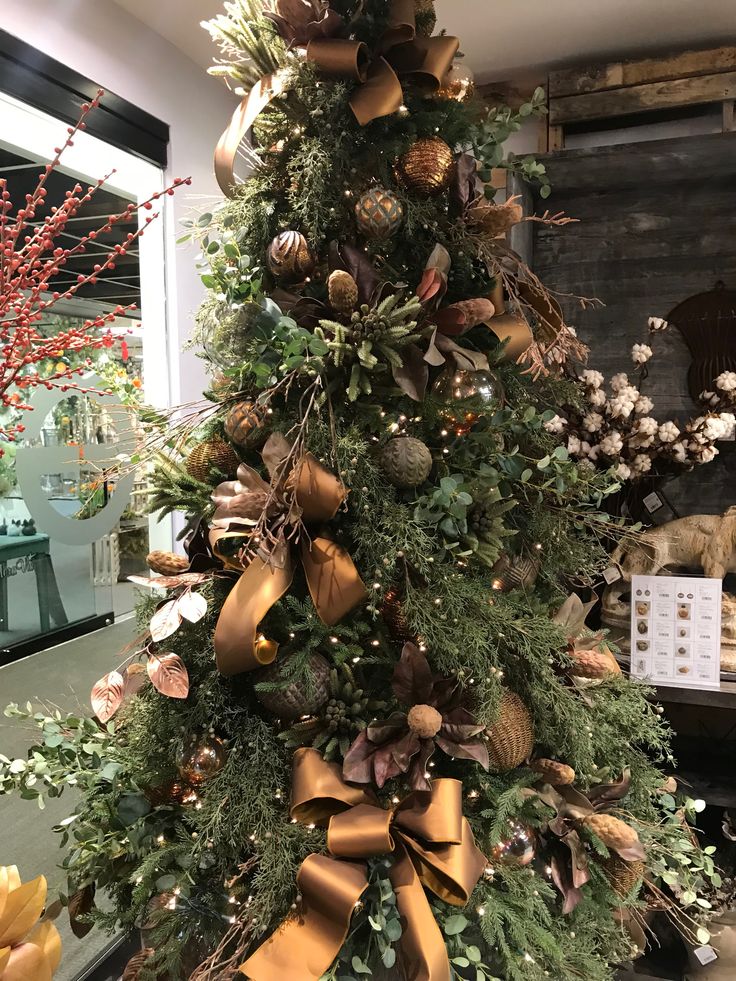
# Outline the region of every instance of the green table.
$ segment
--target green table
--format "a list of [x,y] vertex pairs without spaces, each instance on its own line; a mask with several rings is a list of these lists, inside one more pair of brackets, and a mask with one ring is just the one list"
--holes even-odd
[[56,628],[68,624],[68,619],[61,599],[50,553],[50,540],[48,535],[38,533],[30,536],[0,536],[0,630],[10,631],[8,600],[8,579],[15,575],[31,571],[35,572],[41,632],[49,632],[52,620]]

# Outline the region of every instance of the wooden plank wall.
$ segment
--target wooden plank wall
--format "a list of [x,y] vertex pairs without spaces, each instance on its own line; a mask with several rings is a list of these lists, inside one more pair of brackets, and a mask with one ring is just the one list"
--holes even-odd
[[[536,203],[537,209],[563,210],[581,221],[558,230],[535,225],[532,266],[545,282],[564,293],[598,297],[606,303],[602,309],[582,311],[571,301],[565,304],[569,318],[592,349],[590,364],[607,374],[631,370],[630,345],[646,338],[648,316],[664,316],[680,302],[693,294],[711,289],[720,278],[728,287],[736,288],[736,132],[663,141],[568,151],[543,158],[549,171],[553,189],[550,199]],[[687,392],[686,375],[691,356],[677,330],[672,330],[655,338],[656,357],[645,390],[655,401],[655,415],[661,418],[690,418],[695,408]],[[722,443],[724,449],[719,462],[680,478],[670,492],[679,513],[718,512],[736,502],[736,446]]]

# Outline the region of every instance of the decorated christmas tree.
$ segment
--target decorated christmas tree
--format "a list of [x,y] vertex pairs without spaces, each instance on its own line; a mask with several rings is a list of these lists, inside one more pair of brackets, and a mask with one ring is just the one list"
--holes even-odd
[[[36,716],[43,737],[27,759],[2,766],[0,786],[34,797],[75,785],[82,793],[62,831],[73,925],[142,928],[145,946],[125,977],[313,981],[321,979],[605,979],[644,947],[643,915],[650,902],[667,911],[689,940],[705,942],[706,896],[714,874],[662,769],[671,764],[667,729],[644,687],[626,679],[604,637],[585,624],[610,549],[628,529],[605,512],[606,498],[621,488],[615,467],[570,457],[558,411],[585,410],[584,349],[558,303],[506,242],[509,229],[525,219],[564,223],[564,216],[524,217],[515,200],[495,200],[493,167],[545,181],[540,165],[504,155],[502,143],[524,116],[540,111],[541,94],[516,112],[485,106],[458,56],[459,39],[436,33],[432,0],[271,0],[235,0],[210,27],[223,52],[215,71],[249,93],[217,149],[216,169],[227,198],[190,231],[201,242],[207,292],[194,333],[212,374],[207,399],[190,414],[174,414],[159,436],[152,509],[186,514],[186,555],[151,553],[138,613],[141,635],[92,693],[96,720]],[[240,183],[233,173],[252,129],[251,169]],[[111,901],[94,908],[94,889],[105,889]]]

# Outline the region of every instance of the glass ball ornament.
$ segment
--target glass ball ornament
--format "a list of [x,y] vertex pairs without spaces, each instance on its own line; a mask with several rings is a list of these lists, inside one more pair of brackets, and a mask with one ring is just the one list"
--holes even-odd
[[202,347],[209,362],[217,368],[226,370],[242,364],[245,359],[247,348],[247,341],[257,325],[258,319],[263,312],[261,305],[253,302],[245,302],[235,313],[224,304],[217,310],[208,323],[202,337]]
[[179,754],[176,762],[181,778],[194,786],[199,786],[222,769],[227,759],[227,750],[222,740],[211,734],[207,733],[187,739]]
[[440,87],[436,94],[438,98],[446,100],[454,100],[462,103],[471,99],[475,91],[475,81],[473,71],[462,62],[455,62],[442,79]]
[[403,205],[396,195],[391,192],[381,188],[373,188],[361,195],[355,206],[355,214],[357,226],[362,234],[369,238],[381,241],[388,239],[397,231],[403,221],[404,213]]
[[274,237],[267,251],[267,266],[273,276],[295,284],[304,281],[314,272],[316,261],[304,235],[294,230],[287,230],[280,233]]
[[470,371],[457,369],[444,371],[436,380],[432,389],[433,394],[437,400],[445,404],[440,413],[456,435],[466,435],[481,415],[475,406],[462,404],[472,400],[484,406],[503,402],[504,395],[501,383],[497,377],[489,371]]
[[536,857],[537,839],[533,829],[518,822],[510,822],[507,834],[502,840],[492,847],[490,855],[491,862],[505,867],[525,867],[531,864]]

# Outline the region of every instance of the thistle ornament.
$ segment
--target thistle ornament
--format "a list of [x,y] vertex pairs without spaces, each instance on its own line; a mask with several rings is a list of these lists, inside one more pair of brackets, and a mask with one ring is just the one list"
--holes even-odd
[[328,279],[328,296],[330,305],[336,312],[345,316],[350,316],[356,307],[358,300],[358,287],[354,277],[344,270],[333,270]]

